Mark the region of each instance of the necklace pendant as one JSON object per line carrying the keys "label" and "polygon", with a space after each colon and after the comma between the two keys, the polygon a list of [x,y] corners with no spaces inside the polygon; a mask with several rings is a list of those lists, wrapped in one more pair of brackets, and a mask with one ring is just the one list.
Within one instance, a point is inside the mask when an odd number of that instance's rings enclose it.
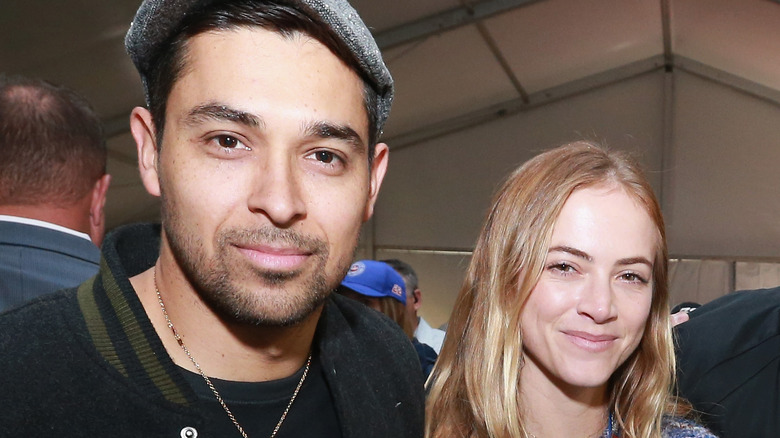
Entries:
{"label": "necklace pendant", "polygon": [[[173,324],[167,312],[157,284],[156,273],[156,265],[153,274],[156,296],[167,324],[179,345],[195,367],[227,415],[243,438],[248,438],[246,433],[222,398],[219,393],[185,345]],[[301,378],[296,387],[290,400],[270,436],[270,438],[274,438],[285,420],[308,374],[312,359],[312,354],[310,350]],[[197,431],[192,428],[184,428],[181,434],[181,438],[197,438]],[[188,432],[185,437],[185,430]]]}

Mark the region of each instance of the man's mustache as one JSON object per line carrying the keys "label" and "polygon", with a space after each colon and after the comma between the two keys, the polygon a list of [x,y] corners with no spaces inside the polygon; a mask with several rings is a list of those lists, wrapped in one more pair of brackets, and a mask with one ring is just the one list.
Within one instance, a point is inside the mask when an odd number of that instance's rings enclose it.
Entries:
{"label": "man's mustache", "polygon": [[247,246],[262,246],[289,247],[316,255],[327,253],[327,245],[322,239],[304,234],[293,230],[270,227],[265,227],[248,229],[242,228],[233,228],[222,231],[218,238],[218,243],[221,248],[228,245]]}

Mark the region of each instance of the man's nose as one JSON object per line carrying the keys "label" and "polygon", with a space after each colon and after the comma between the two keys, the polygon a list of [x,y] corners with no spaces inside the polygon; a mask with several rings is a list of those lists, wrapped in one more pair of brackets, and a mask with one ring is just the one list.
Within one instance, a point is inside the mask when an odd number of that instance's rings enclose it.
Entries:
{"label": "man's nose", "polygon": [[264,165],[258,166],[257,172],[252,179],[251,193],[248,202],[249,209],[254,213],[264,214],[275,226],[282,228],[288,227],[305,216],[306,208],[300,171],[296,166],[295,158],[282,153],[270,153],[265,159]]}

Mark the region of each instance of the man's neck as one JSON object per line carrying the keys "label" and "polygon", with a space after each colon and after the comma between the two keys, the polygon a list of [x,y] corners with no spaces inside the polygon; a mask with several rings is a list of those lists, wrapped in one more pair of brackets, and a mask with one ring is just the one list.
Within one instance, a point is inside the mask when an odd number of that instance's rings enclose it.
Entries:
{"label": "man's neck", "polygon": [[[180,270],[158,260],[156,266],[130,279],[148,316],[168,353],[176,364],[194,372],[198,372],[193,363],[175,339],[162,311],[156,292],[158,287],[168,316],[192,356],[206,375],[226,380],[243,381],[265,381],[283,378],[293,374],[305,363],[310,351],[321,308],[309,315],[302,323],[288,327],[259,327],[227,321],[209,307],[187,281]],[[157,268],[157,286],[154,277]]]}
{"label": "man's neck", "polygon": [[50,223],[76,231],[83,233],[89,233],[88,218],[88,213],[83,212],[84,209],[79,205],[65,207],[43,204],[45,205],[0,205],[0,215],[7,215],[31,219]]}

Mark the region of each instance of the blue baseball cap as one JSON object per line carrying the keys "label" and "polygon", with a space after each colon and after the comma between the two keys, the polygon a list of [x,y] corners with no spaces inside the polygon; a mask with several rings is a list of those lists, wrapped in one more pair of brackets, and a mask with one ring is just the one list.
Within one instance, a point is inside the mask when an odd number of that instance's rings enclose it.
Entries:
{"label": "blue baseball cap", "polygon": [[391,297],[406,305],[406,293],[404,279],[391,266],[383,262],[368,260],[362,260],[352,264],[346,276],[341,285],[363,295],[373,297]]}

